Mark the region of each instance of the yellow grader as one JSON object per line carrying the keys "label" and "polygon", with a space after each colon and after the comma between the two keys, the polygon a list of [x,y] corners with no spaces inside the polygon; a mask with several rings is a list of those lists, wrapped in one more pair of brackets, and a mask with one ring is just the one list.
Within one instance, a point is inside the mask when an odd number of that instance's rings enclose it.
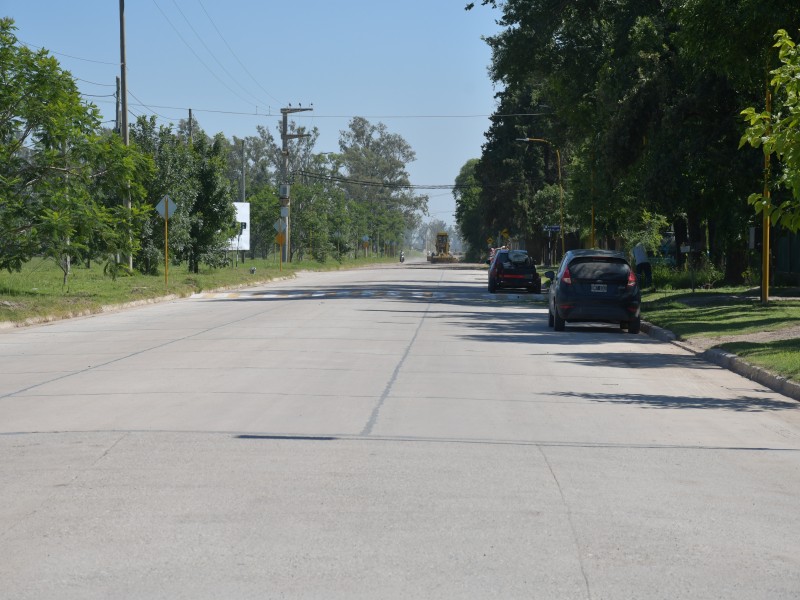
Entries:
{"label": "yellow grader", "polygon": [[449,238],[447,232],[439,232],[436,237],[435,247],[435,251],[429,258],[431,263],[452,263],[457,262],[457,258],[450,254]]}

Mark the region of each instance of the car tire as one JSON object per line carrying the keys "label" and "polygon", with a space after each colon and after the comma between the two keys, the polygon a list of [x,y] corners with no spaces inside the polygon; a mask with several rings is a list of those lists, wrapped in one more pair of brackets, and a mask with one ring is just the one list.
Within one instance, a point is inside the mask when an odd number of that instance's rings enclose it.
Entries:
{"label": "car tire", "polygon": [[554,330],[559,332],[565,330],[566,321],[558,315],[557,311],[553,316],[554,326]]}
{"label": "car tire", "polygon": [[496,280],[492,278],[489,278],[488,283],[488,289],[489,293],[495,293],[497,289],[497,287]]}
{"label": "car tire", "polygon": [[554,318],[552,313],[548,311],[548,327],[554,327]]}
{"label": "car tire", "polygon": [[631,319],[628,323],[628,332],[631,334],[639,334],[641,326],[641,321],[639,317],[635,317],[637,318]]}

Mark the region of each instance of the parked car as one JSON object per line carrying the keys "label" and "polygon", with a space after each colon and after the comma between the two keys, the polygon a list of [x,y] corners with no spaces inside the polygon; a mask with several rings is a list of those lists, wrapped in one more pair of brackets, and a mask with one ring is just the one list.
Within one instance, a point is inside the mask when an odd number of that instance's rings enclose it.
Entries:
{"label": "parked car", "polygon": [[548,324],[557,331],[564,331],[566,322],[601,322],[618,323],[621,328],[635,334],[640,332],[640,314],[641,292],[633,269],[623,253],[604,250],[571,250],[565,254],[557,272],[547,271],[544,275],[551,280],[548,296]]}
{"label": "parked car", "polygon": [[537,273],[534,261],[525,250],[518,250],[498,249],[491,260],[488,275],[488,292],[493,293],[502,288],[523,288],[532,293],[541,293],[541,276]]}

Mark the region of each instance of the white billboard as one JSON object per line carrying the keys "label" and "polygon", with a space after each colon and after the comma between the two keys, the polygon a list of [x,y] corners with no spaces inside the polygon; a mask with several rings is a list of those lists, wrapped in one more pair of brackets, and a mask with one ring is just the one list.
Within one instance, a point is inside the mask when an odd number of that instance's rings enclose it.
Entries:
{"label": "white billboard", "polygon": [[236,221],[239,225],[239,234],[229,241],[228,249],[234,251],[243,250],[250,251],[250,203],[246,202],[234,202],[236,213]]}

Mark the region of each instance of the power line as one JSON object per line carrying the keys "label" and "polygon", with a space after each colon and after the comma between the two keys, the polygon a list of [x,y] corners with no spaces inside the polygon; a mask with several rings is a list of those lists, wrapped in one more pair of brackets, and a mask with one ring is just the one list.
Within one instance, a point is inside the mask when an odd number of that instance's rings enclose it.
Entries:
{"label": "power line", "polygon": [[209,72],[217,80],[229,91],[247,104],[251,104],[251,101],[244,98],[237,92],[234,90],[211,69],[203,60],[185,39],[180,32],[155,0],[152,0],[153,3],[164,18],[175,32],[178,37],[197,59]]}
{"label": "power line", "polygon": [[152,113],[161,118],[165,120],[170,121],[171,119],[162,115],[156,111],[150,106],[146,104],[139,98],[134,94],[132,90],[128,89],[128,93],[132,96],[139,102],[139,106],[149,109]]}
{"label": "power line", "polygon": [[221,62],[199,34],[175,0],[171,0],[173,4],[183,18],[186,23],[206,50],[223,71],[241,90],[255,100],[260,104],[265,104],[262,99],[258,98],[249,92],[227,69]]}
{"label": "power line", "polygon": [[94,82],[77,77],[74,77],[75,80],[87,83],[94,85],[108,87],[115,87],[115,84],[111,84],[101,83]]}
{"label": "power line", "polygon": [[211,17],[203,4],[202,0],[198,0],[199,4],[219,36],[230,52],[243,69],[258,87],[268,96],[280,104],[285,105],[288,104],[279,100],[269,93],[250,72],[236,54],[226,40],[214,21]]}
{"label": "power line", "polygon": [[[321,174],[298,170],[293,173],[312,179],[355,185],[360,185],[365,187],[399,189],[422,190],[442,189],[445,190],[468,189],[474,187],[474,184],[434,184],[430,185],[414,184],[403,184],[361,180]],[[515,180],[508,180],[501,184],[481,184],[481,188],[498,188],[507,185],[520,185],[527,182]]]}
{"label": "power line", "polygon": [[38,49],[43,49],[52,54],[63,56],[77,60],[94,63],[108,65],[119,66],[119,62],[109,62],[97,60],[83,58],[47,49],[45,47],[27,43],[21,40],[17,40],[26,47],[30,47]]}

